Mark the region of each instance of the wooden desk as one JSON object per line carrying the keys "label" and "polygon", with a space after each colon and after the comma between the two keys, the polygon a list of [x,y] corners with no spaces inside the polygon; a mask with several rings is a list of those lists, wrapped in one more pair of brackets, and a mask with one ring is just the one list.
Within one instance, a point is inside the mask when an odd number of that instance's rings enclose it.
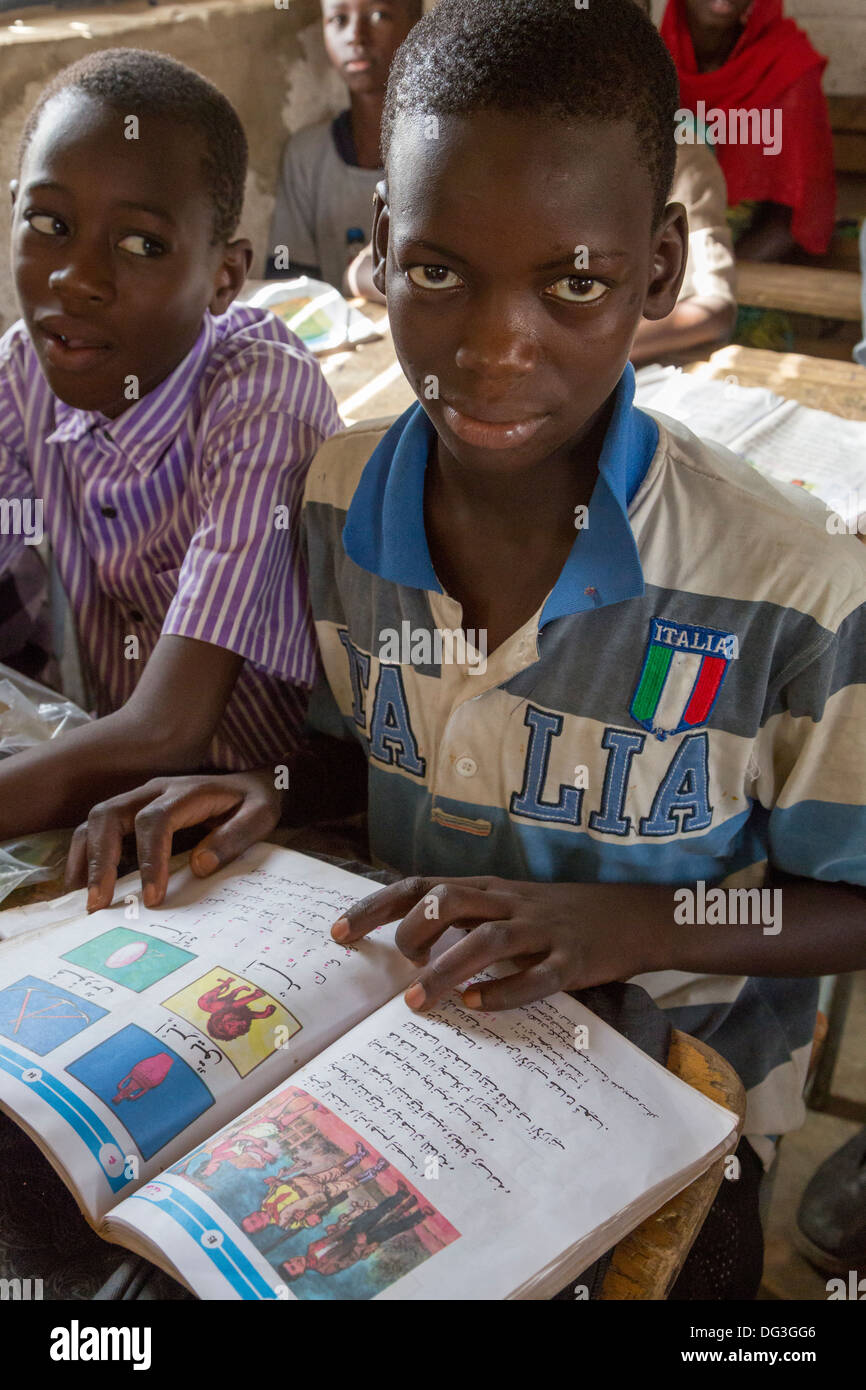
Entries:
{"label": "wooden desk", "polygon": [[791,353],[780,353],[733,345],[716,350],[708,360],[691,362],[682,369],[689,373],[721,379],[732,377],[738,385],[764,387],[786,398],[798,401],[804,405],[833,413],[847,419],[866,420],[866,368],[853,362],[849,363]]}
{"label": "wooden desk", "polygon": [[[704,1221],[723,1179],[725,1159],[721,1158],[703,1174],[617,1244],[599,1296],[606,1301],[662,1300],[667,1296]],[[704,1043],[675,1029],[668,1058],[668,1068],[682,1079],[738,1116],[737,1135],[741,1133],[745,1112],[745,1091],[737,1075],[729,1064]]]}
{"label": "wooden desk", "polygon": [[350,424],[363,420],[398,416],[417,400],[415,394],[405,377],[397,360],[384,307],[357,300],[351,302],[361,308],[363,313],[380,327],[384,334],[383,339],[320,358],[320,365],[335,396],[344,422]]}

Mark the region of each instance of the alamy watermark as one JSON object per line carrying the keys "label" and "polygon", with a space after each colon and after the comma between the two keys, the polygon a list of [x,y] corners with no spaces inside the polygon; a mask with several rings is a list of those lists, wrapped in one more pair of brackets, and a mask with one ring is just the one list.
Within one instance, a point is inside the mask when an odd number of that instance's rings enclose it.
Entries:
{"label": "alamy watermark", "polygon": [[826,1283],[827,1301],[866,1301],[866,1277],[860,1278],[858,1270],[848,1270],[847,1280],[841,1277],[830,1278]]}
{"label": "alamy watermark", "polygon": [[0,1301],[30,1301],[43,1299],[43,1278],[0,1278]]}
{"label": "alamy watermark", "polygon": [[0,498],[0,535],[15,535],[23,537],[25,544],[38,546],[42,541],[44,533],[43,522],[43,499]]}
{"label": "alamy watermark", "polygon": [[679,925],[763,925],[763,935],[778,935],[782,928],[782,889],[707,888],[706,881],[697,881],[694,889],[685,887],[674,890],[674,921]]}
{"label": "alamy watermark", "polygon": [[454,665],[466,666],[470,675],[484,674],[487,666],[487,629],[413,628],[409,621],[402,621],[399,632],[395,627],[380,630],[378,658],[381,663],[405,665],[431,666]]}
{"label": "alamy watermark", "polygon": [[832,496],[828,495],[824,499],[829,509],[825,523],[827,533],[836,535],[841,534],[866,536],[866,497],[860,490],[849,491],[844,499],[838,489]]}
{"label": "alamy watermark", "polygon": [[782,110],[778,108],[707,108],[705,100],[697,101],[697,111],[680,108],[675,113],[675,140],[678,145],[704,143],[711,145],[761,145],[764,156],[774,156],[780,153],[782,145]]}
{"label": "alamy watermark", "polygon": [[148,1326],[119,1327],[115,1326],[82,1326],[76,1318],[67,1326],[58,1326],[52,1329],[49,1356],[52,1361],[131,1361],[133,1370],[148,1370],[151,1366],[152,1329]]}

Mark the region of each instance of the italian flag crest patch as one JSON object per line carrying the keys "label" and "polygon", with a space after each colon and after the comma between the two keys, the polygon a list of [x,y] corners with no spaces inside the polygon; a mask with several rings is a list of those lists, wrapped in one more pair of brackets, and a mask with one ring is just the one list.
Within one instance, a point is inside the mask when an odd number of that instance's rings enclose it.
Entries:
{"label": "italian flag crest patch", "polygon": [[738,657],[737,635],[715,629],[654,617],[650,624],[650,635],[642,670],[630,707],[631,716],[643,727],[660,739],[705,725],[721,690],[730,663]]}

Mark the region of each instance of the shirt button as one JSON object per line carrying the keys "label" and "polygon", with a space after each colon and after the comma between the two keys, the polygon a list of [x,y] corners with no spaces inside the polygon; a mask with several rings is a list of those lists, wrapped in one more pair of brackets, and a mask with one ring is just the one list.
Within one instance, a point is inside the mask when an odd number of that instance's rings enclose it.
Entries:
{"label": "shirt button", "polygon": [[129,609],[129,617],[135,622],[140,622],[144,621],[144,614],[137,608]]}
{"label": "shirt button", "polygon": [[477,771],[477,764],[475,760],[468,756],[462,756],[455,762],[456,770],[460,776],[467,777],[471,777],[475,775]]}
{"label": "shirt button", "polygon": [[117,517],[117,510],[112,506],[108,505],[100,506],[101,515],[109,519],[113,519]]}
{"label": "shirt button", "polygon": [[113,443],[113,438],[109,430],[106,427],[103,431],[103,435],[106,440]]}

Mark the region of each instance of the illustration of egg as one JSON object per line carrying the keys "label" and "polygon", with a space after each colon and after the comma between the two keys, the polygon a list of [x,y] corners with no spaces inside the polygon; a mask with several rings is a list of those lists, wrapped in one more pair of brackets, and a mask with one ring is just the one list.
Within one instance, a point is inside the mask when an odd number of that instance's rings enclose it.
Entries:
{"label": "illustration of egg", "polygon": [[108,968],[116,969],[130,965],[141,958],[148,949],[148,943],[140,940],[122,945],[108,956],[105,963]]}

